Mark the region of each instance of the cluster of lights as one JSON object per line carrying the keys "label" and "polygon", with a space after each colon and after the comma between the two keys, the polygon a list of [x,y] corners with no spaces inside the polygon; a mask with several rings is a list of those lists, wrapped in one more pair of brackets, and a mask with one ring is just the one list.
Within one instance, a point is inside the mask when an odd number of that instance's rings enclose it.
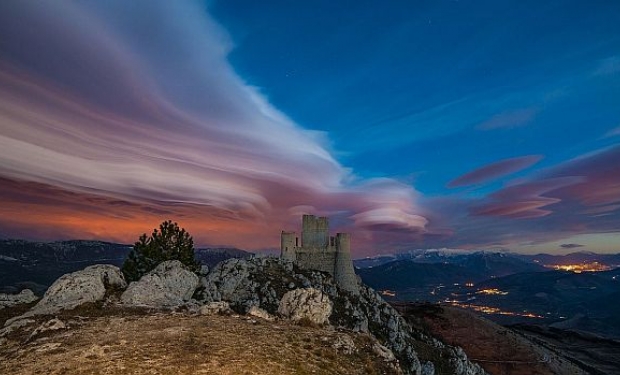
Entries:
{"label": "cluster of lights", "polygon": [[606,271],[612,269],[612,267],[602,264],[598,262],[593,262],[591,263],[570,264],[566,265],[545,265],[546,268],[551,268],[557,270],[566,271],[570,271],[575,273],[588,272],[595,272]]}
{"label": "cluster of lights", "polygon": [[469,309],[474,311],[483,313],[488,314],[500,315],[513,316],[518,316],[530,318],[543,318],[545,317],[529,312],[513,312],[500,310],[499,308],[486,306],[459,303],[458,301],[451,300],[447,300],[443,302],[445,302],[458,307]]}
{"label": "cluster of lights", "polygon": [[483,289],[479,290],[476,292],[477,294],[494,295],[506,295],[509,293],[495,288],[489,288],[491,289]]}

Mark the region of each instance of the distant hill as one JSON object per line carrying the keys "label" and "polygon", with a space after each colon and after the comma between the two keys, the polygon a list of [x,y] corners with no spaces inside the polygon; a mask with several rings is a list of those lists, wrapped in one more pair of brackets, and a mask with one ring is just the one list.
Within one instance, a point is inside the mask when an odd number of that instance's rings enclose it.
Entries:
{"label": "distant hill", "polygon": [[1,240],[0,245],[0,292],[14,292],[24,288],[30,288],[36,293],[40,294],[60,276],[66,273],[73,272],[93,264],[104,263],[120,266],[132,247],[128,245],[96,241],[82,241],[78,240],[53,242],[48,243],[19,240]]}
{"label": "distant hill", "polygon": [[[121,244],[97,241],[77,240],[52,242],[34,242],[22,240],[0,240],[0,292],[16,292],[25,288],[31,289],[38,294],[42,293],[61,275],[79,270],[94,264],[112,264],[120,267],[131,250],[132,245]],[[196,259],[207,266],[211,267],[223,260],[231,258],[245,258],[253,254],[239,249],[231,248],[200,248],[195,251]]]}
{"label": "distant hill", "polygon": [[[609,276],[620,271],[574,273],[572,272],[557,271],[517,274],[485,281],[477,285],[478,288],[488,289],[496,288],[508,294],[500,296],[493,296],[477,295],[477,303],[489,306],[499,306],[503,309],[514,311],[521,311],[524,307],[529,311],[539,315],[549,315],[558,317],[556,322],[552,323],[559,327],[592,332],[600,334],[604,336],[620,338],[620,305],[617,301],[620,297],[620,281]],[[557,322],[565,322],[558,326]]]}
{"label": "distant hill", "polygon": [[213,267],[220,262],[227,259],[234,258],[247,258],[255,254],[240,249],[234,248],[200,248],[195,250],[195,258],[201,263],[210,267]]}
{"label": "distant hill", "polygon": [[601,254],[590,252],[576,252],[564,255],[540,254],[530,255],[496,251],[473,251],[453,249],[422,249],[393,254],[380,255],[353,260],[355,267],[360,268],[366,268],[375,267],[395,261],[400,260],[409,260],[418,263],[446,263],[461,264],[477,258],[483,258],[489,260],[500,259],[508,265],[511,261],[515,264],[521,264],[525,263],[537,265],[529,271],[536,271],[544,265],[562,265],[588,263],[598,262],[611,267],[620,267],[620,254]]}
{"label": "distant hill", "polygon": [[479,276],[474,272],[463,267],[457,265],[446,263],[418,263],[408,260],[395,261],[375,267],[360,269],[356,271],[361,278],[363,282],[378,290],[388,289],[397,291],[402,290],[442,284],[446,285],[474,280],[485,280],[486,276]]}
{"label": "distant hill", "polygon": [[[357,272],[364,282],[376,289],[402,290],[426,286],[447,285],[455,283],[479,282],[490,278],[525,272],[541,272],[549,270],[540,265],[501,253],[493,253],[479,252],[471,254],[447,257],[443,262],[420,262],[415,259],[397,260],[377,266],[358,269]],[[430,257],[424,257],[427,261]]]}
{"label": "distant hill", "polygon": [[523,259],[527,259],[541,264],[554,265],[574,264],[599,262],[599,263],[610,266],[620,266],[620,254],[601,254],[590,252],[575,252],[570,254],[562,255],[541,254],[531,255],[519,255]]}
{"label": "distant hill", "polygon": [[502,324],[527,323],[593,333],[606,337],[620,338],[620,306],[617,302],[620,298],[620,268],[607,271],[578,273],[553,270],[542,265],[591,263],[596,261],[602,264],[613,265],[619,255],[604,255],[589,253],[575,253],[564,256],[542,255],[528,256],[506,253],[476,252],[462,253],[432,251],[428,253],[408,253],[397,257],[405,258],[356,270],[364,282],[383,293],[389,301],[414,301],[452,304],[483,312],[491,319]]}
{"label": "distant hill", "polygon": [[486,274],[487,278],[492,277],[500,277],[518,273],[531,272],[543,272],[549,270],[540,264],[521,259],[509,253],[476,252],[468,256],[465,256],[455,260],[455,263],[479,274]]}
{"label": "distant hill", "polygon": [[[413,325],[430,335],[455,344],[463,348],[471,359],[478,362],[489,374],[522,375],[585,374],[585,372],[564,358],[565,352],[559,353],[535,342],[526,339],[516,332],[492,322],[469,311],[444,305],[407,303],[396,303],[392,305]],[[620,348],[620,343],[614,346],[616,353]]]}

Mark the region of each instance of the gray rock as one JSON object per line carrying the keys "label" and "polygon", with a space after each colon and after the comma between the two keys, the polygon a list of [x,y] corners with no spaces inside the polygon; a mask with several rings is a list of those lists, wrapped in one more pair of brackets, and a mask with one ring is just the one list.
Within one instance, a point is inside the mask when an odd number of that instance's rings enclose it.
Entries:
{"label": "gray rock", "polygon": [[208,265],[201,265],[200,272],[201,275],[205,275],[209,273],[210,269]]}
{"label": "gray rock", "polygon": [[5,326],[4,328],[0,329],[0,337],[3,337],[13,332],[27,326],[34,324],[36,321],[33,319],[18,319],[20,320],[15,320]]}
{"label": "gray rock", "polygon": [[397,360],[396,359],[392,351],[388,348],[382,345],[375,343],[372,348],[374,353],[378,355],[384,362],[394,362]]}
{"label": "gray rock", "polygon": [[435,368],[432,362],[428,361],[423,364],[421,370],[421,375],[435,375]]}
{"label": "gray rock", "polygon": [[345,354],[350,355],[356,352],[357,348],[353,340],[348,334],[342,334],[337,336],[332,345],[333,348],[344,353]]}
{"label": "gray rock", "polygon": [[199,279],[197,275],[186,269],[180,261],[176,260],[163,262],[139,280],[131,283],[127,289],[121,296],[121,302],[126,305],[137,306],[146,306],[160,308],[174,307],[179,306],[190,300],[199,283]]}
{"label": "gray rock", "polygon": [[256,306],[252,306],[248,311],[248,315],[256,317],[265,320],[270,321],[274,321],[275,317],[268,313],[268,312],[261,308]]}
{"label": "gray rock", "polygon": [[203,287],[203,302],[218,301],[226,301],[240,310],[245,313],[252,306],[261,304],[256,290],[259,286],[259,283],[254,283],[250,276],[253,273],[259,272],[256,264],[240,259],[230,259],[215,266],[207,276],[200,281]]}
{"label": "gray rock", "polygon": [[10,307],[15,305],[22,304],[30,303],[35,301],[39,298],[29,289],[23,289],[20,293],[16,294],[10,294],[0,293],[0,310],[6,307]]}
{"label": "gray rock", "polygon": [[42,333],[50,331],[58,330],[67,328],[64,322],[57,318],[54,318],[42,324],[33,331],[30,336],[29,339],[31,339]]}
{"label": "gray rock", "polygon": [[85,269],[64,275],[55,281],[46,292],[41,300],[31,309],[23,315],[7,320],[5,326],[9,325],[13,322],[24,318],[39,315],[53,314],[61,310],[69,310],[84,304],[104,300],[107,291],[113,288],[117,288],[121,289],[127,286],[123,275],[118,267],[111,265],[98,264],[87,267]]}
{"label": "gray rock", "polygon": [[449,351],[450,351],[452,355],[450,359],[451,364],[455,370],[455,374],[460,375],[476,375],[487,374],[480,366],[469,361],[463,349],[459,347],[449,347]]}
{"label": "gray rock", "polygon": [[217,315],[215,314],[224,315],[228,315],[232,313],[232,311],[228,303],[219,301],[221,302],[211,302],[206,304],[201,307],[199,313],[202,315]]}
{"label": "gray rock", "polygon": [[317,324],[323,324],[328,323],[328,319],[332,312],[332,303],[327,295],[317,289],[311,288],[306,288],[302,289],[297,289],[287,292],[282,298],[279,305],[278,314],[293,321],[298,321],[305,319]]}

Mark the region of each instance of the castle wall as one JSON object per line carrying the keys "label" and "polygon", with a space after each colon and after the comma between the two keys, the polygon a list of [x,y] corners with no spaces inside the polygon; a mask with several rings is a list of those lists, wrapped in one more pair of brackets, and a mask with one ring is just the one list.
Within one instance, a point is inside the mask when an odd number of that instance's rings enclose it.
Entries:
{"label": "castle wall", "polygon": [[339,285],[344,289],[354,293],[358,293],[357,280],[350,254],[350,234],[346,233],[338,233],[336,237],[336,242],[338,249],[336,256],[334,270],[334,277]]}
{"label": "castle wall", "polygon": [[299,247],[299,240],[295,232],[281,232],[281,257],[292,261],[302,268],[311,269],[326,272],[333,276],[336,283],[343,289],[355,294],[359,293],[357,280],[351,259],[350,250],[350,235],[346,233],[339,233],[334,237],[329,237],[328,219],[324,217],[316,217],[312,215],[303,215],[302,224],[302,243]]}
{"label": "castle wall", "polygon": [[328,235],[329,228],[328,219],[325,217],[316,217],[312,215],[303,215],[302,222],[302,245],[304,248],[319,247],[317,248],[327,247],[329,244],[329,233]]}
{"label": "castle wall", "polygon": [[295,232],[288,232],[282,231],[281,236],[281,258],[293,261],[297,260],[296,259],[296,253],[297,237]]}
{"label": "castle wall", "polygon": [[312,269],[330,273],[328,274],[334,275],[336,259],[336,251],[327,251],[320,249],[304,249],[306,248],[297,250],[296,255],[296,262],[301,268]]}

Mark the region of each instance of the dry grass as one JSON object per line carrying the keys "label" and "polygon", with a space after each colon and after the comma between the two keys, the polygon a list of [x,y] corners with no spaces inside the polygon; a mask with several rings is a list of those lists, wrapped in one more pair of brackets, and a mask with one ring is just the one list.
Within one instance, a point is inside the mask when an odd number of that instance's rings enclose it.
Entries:
{"label": "dry grass", "polygon": [[550,352],[508,329],[476,315],[468,311],[457,308],[447,307],[423,308],[422,314],[414,308],[408,307],[404,304],[396,307],[406,316],[410,314],[409,319],[415,319],[417,323],[432,334],[448,344],[462,347],[472,361],[478,363],[488,372],[495,375],[525,375],[584,374],[581,370]]}
{"label": "dry grass", "polygon": [[[370,337],[313,327],[306,327],[283,322],[252,321],[241,317],[215,316],[194,316],[157,313],[148,315],[104,316],[77,319],[64,316],[69,328],[44,335],[29,341],[23,336],[14,336],[0,348],[0,374],[168,374],[392,374],[396,372],[372,353]],[[337,335],[349,334],[355,341],[358,352],[349,356],[331,347]]]}

